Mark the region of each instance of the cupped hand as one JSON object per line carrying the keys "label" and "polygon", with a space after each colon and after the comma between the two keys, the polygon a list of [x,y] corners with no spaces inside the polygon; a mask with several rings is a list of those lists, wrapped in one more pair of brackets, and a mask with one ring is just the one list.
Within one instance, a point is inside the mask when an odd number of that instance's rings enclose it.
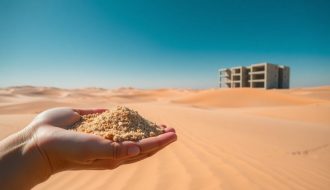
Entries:
{"label": "cupped hand", "polygon": [[48,164],[50,173],[52,174],[63,170],[82,169],[113,169],[123,164],[133,163],[148,157],[154,154],[166,146],[175,141],[177,137],[174,129],[164,126],[165,133],[155,137],[143,139],[137,142],[129,141],[120,142],[120,143],[108,140],[96,135],[82,133],[70,130],[68,130],[73,124],[80,120],[82,114],[101,113],[106,109],[85,109],[59,108],[54,108],[40,113],[32,122],[29,127],[33,134],[34,144]]}

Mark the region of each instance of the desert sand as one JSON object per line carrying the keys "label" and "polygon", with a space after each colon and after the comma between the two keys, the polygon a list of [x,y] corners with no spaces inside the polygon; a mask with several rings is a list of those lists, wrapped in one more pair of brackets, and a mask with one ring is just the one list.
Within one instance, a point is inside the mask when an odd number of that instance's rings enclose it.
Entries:
{"label": "desert sand", "polygon": [[71,130],[98,135],[104,138],[115,142],[132,141],[137,141],[162,134],[165,132],[163,127],[156,124],[142,117],[138,112],[123,106],[114,106],[101,113],[82,115],[80,121],[76,122],[72,127],[71,125]]}
{"label": "desert sand", "polygon": [[0,140],[22,128],[38,113],[48,108],[63,106],[68,106],[78,108],[110,107],[114,105],[123,105],[136,110],[147,118],[159,124],[165,124],[176,129],[179,140],[152,157],[138,163],[122,166],[114,170],[104,171],[70,171],[58,173],[45,182],[36,186],[35,190],[45,189],[49,190],[120,189],[229,189],[309,189],[322,190],[330,189],[330,87],[298,88],[287,90],[233,89],[217,89],[195,90],[169,89],[145,90],[130,88],[124,88],[112,90],[97,88],[69,89],[24,86],[4,88],[0,89]]}

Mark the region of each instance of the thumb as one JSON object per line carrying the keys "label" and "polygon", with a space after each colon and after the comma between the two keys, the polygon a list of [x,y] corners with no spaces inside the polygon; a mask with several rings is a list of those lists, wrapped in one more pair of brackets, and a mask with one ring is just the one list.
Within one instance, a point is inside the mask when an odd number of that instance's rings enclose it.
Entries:
{"label": "thumb", "polygon": [[109,140],[101,138],[95,138],[94,140],[87,143],[86,146],[87,152],[92,158],[97,159],[119,159],[126,158],[138,155],[140,153],[140,149],[138,145],[135,143],[130,141],[118,142],[113,142]]}

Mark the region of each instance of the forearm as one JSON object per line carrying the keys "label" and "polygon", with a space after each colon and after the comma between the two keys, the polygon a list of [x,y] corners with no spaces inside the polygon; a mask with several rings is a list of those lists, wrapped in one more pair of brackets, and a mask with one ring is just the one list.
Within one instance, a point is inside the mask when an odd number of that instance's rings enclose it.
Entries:
{"label": "forearm", "polygon": [[47,163],[38,149],[34,141],[32,134],[28,130],[24,129],[8,137],[0,142],[0,179],[1,189],[30,189],[37,184],[47,179],[50,175],[50,171],[47,171]]}

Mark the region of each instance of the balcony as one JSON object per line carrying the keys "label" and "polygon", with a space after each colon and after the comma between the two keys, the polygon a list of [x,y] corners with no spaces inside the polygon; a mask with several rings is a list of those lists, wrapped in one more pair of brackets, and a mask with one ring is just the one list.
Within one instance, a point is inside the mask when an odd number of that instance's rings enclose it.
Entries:
{"label": "balcony", "polygon": [[257,66],[252,66],[251,70],[253,71],[250,71],[254,73],[257,72],[264,72],[265,70],[265,65],[261,65]]}
{"label": "balcony", "polygon": [[237,76],[232,76],[232,80],[235,81],[240,81],[241,80],[241,76],[239,75],[235,75]]}
{"label": "balcony", "polygon": [[262,80],[260,79],[264,80],[265,78],[265,74],[263,73],[256,73],[252,75],[251,76],[252,80]]}

